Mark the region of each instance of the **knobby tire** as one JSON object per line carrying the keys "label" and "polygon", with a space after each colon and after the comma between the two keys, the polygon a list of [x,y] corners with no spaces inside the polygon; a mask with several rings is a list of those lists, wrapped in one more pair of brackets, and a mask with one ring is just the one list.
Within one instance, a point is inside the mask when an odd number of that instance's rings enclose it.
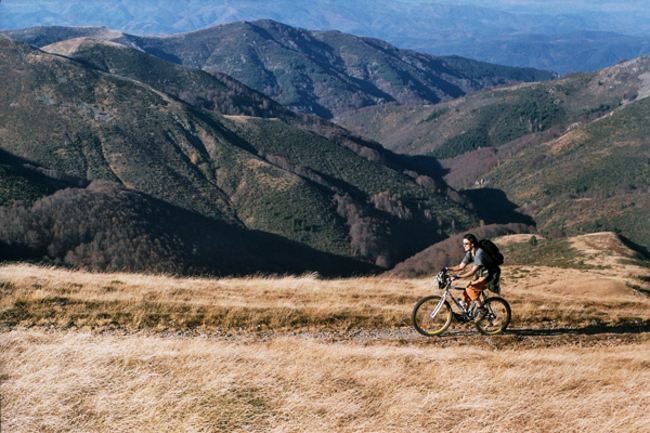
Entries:
{"label": "knobby tire", "polygon": [[498,297],[492,297],[484,302],[484,306],[487,311],[485,315],[475,322],[476,327],[483,335],[494,335],[503,332],[509,324],[511,319],[511,308],[507,301]]}
{"label": "knobby tire", "polygon": [[424,298],[417,303],[412,313],[412,323],[416,330],[421,334],[427,336],[432,336],[441,334],[450,326],[452,319],[452,310],[450,304],[445,300],[435,317],[431,317],[431,315],[439,305],[441,300],[441,296],[430,296]]}

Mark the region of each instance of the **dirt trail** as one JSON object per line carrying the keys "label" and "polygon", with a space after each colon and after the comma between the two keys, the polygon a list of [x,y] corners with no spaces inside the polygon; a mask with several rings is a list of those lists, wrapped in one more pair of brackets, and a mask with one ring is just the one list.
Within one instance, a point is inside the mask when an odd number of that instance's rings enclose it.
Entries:
{"label": "dirt trail", "polygon": [[[79,332],[102,335],[129,336],[150,336],[164,338],[200,338],[210,340],[231,342],[235,344],[247,344],[264,343],[277,339],[297,339],[316,340],[328,344],[393,345],[403,345],[441,347],[464,346],[491,347],[497,350],[515,350],[531,348],[570,346],[585,347],[608,347],[626,344],[634,344],[650,341],[650,323],[641,323],[616,326],[592,326],[584,328],[512,328],[499,335],[485,336],[479,333],[472,324],[455,324],[440,336],[424,337],[411,328],[387,329],[334,329],[310,330],[304,329],[282,330],[271,332],[227,329],[207,331],[201,328],[184,331],[175,331],[148,329],[135,331],[124,328],[109,328],[79,329],[75,328],[35,327],[30,328],[54,333]],[[4,327],[0,333],[26,329],[21,327]]]}

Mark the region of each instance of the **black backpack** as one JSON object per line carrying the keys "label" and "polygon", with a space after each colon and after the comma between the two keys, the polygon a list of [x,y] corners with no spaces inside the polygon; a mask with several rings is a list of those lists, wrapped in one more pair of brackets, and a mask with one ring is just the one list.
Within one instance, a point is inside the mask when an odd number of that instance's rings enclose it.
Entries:
{"label": "black backpack", "polygon": [[495,266],[499,266],[503,265],[504,261],[504,256],[499,250],[497,246],[491,240],[487,239],[479,240],[477,247],[482,249],[489,255],[493,262]]}
{"label": "black backpack", "polygon": [[477,247],[480,248],[488,254],[492,258],[494,267],[490,267],[490,275],[488,279],[488,290],[498,294],[501,294],[500,281],[500,276],[501,272],[500,267],[504,262],[504,257],[495,244],[490,239],[484,239],[479,241]]}

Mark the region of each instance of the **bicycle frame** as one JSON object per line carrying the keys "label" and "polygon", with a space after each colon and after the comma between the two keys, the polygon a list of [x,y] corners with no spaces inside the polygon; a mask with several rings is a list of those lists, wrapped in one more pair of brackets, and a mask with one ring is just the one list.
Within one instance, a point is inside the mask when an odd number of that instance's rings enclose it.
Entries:
{"label": "bicycle frame", "polygon": [[[441,296],[441,299],[439,304],[436,308],[431,314],[433,316],[437,315],[442,307],[448,296],[461,312],[464,319],[468,321],[472,319],[472,315],[477,304],[475,300],[468,309],[463,308],[460,304],[458,299],[449,291],[452,290],[464,291],[467,288],[463,287],[453,286],[451,284],[451,279],[445,275],[438,275],[436,280],[440,283],[440,278],[446,278],[444,290]],[[482,302],[487,298],[485,294],[482,291],[479,295]]]}

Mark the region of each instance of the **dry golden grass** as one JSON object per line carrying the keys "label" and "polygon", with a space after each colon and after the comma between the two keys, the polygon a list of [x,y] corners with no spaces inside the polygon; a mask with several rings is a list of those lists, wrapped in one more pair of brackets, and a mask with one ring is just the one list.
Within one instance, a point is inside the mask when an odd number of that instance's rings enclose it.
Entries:
{"label": "dry golden grass", "polygon": [[410,312],[418,299],[433,292],[431,279],[403,280],[372,278],[321,280],[313,276],[235,279],[194,279],[124,274],[96,274],[16,264],[0,266],[0,320],[2,432],[191,432],[195,431],[348,432],[466,431],[475,432],[646,432],[650,423],[650,298],[647,294],[648,269],[622,261],[626,251],[614,252],[606,236],[574,240],[588,255],[580,257],[591,264],[589,270],[529,266],[503,267],[503,295],[513,306],[514,317],[510,333],[485,338],[470,326],[455,325],[441,337],[428,339],[417,334],[410,326]]}
{"label": "dry golden grass", "polygon": [[96,274],[24,265],[0,266],[0,284],[3,296],[0,305],[3,312],[2,321],[24,327],[53,325],[57,327],[124,327],[130,329],[185,330],[201,327],[207,330],[244,328],[248,331],[256,329],[276,329],[304,327],[323,327],[348,328],[352,326],[391,327],[409,326],[408,313],[418,299],[429,293],[431,282],[427,280],[404,281],[369,278],[330,280],[319,280],[313,276],[272,278],[213,279],[185,279],[163,276],[152,276],[125,274]]}
{"label": "dry golden grass", "polygon": [[[209,333],[224,330],[259,331],[309,329],[396,328],[410,327],[410,313],[417,300],[438,290],[433,288],[433,279],[417,279],[407,280],[368,278],[321,280],[309,276],[273,278],[223,279],[183,279],[170,277],[120,274],[96,274],[24,265],[0,266],[0,321],[16,327],[53,326],[58,328],[151,330],[176,332],[200,329]],[[503,267],[503,296],[511,303],[514,313],[512,327],[581,327],[600,324],[617,325],[650,319],[650,301],[647,295],[635,290],[630,286],[647,286],[647,282],[633,277],[647,274],[647,270],[628,265],[620,267],[586,271],[533,266]]]}
{"label": "dry golden grass", "polygon": [[489,346],[462,346],[442,348],[434,346],[349,343],[331,343],[293,337],[276,338],[266,342],[245,341],[229,342],[209,339],[95,335],[89,333],[25,330],[2,334],[3,403],[2,418],[3,432],[196,432],[200,431],[339,432],[646,432],[650,423],[650,341],[607,347],[564,347],[496,350]]}

